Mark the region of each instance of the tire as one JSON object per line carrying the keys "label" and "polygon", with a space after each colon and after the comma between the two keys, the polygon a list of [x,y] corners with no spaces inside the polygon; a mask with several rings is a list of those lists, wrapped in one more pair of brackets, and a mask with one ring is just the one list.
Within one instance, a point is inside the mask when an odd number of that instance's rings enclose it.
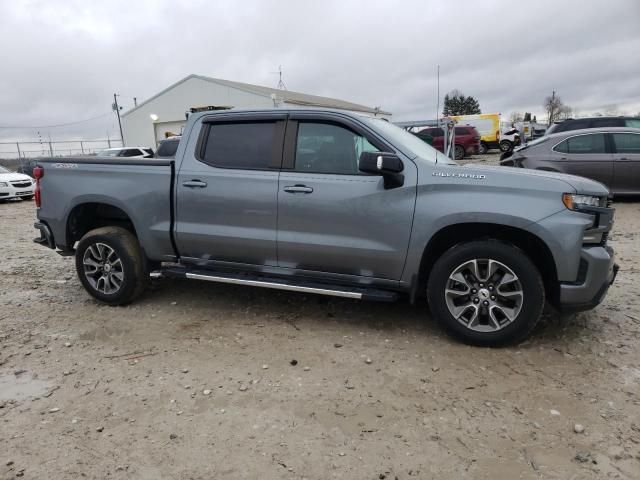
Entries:
{"label": "tire", "polygon": [[[484,240],[459,244],[446,251],[434,264],[428,279],[427,295],[432,314],[450,334],[468,344],[495,347],[516,343],[527,337],[539,321],[545,302],[545,291],[541,275],[530,259],[518,248],[510,244],[494,240]],[[467,276],[475,270],[472,264],[475,259],[477,278]],[[462,283],[451,279],[454,275]]]}
{"label": "tire", "polygon": [[513,147],[511,142],[507,140],[502,140],[499,145],[502,152],[506,152],[511,150]]}
{"label": "tire", "polygon": [[31,195],[29,196],[25,196],[21,197],[22,200],[29,201],[33,200],[34,196],[35,195]]}
{"label": "tire", "polygon": [[456,160],[461,160],[464,158],[465,154],[465,148],[460,145],[455,145],[454,150],[454,155]]}
{"label": "tire", "polygon": [[487,143],[481,142],[479,150],[479,154],[485,154],[488,152],[488,148],[486,144]]}
{"label": "tire", "polygon": [[148,283],[148,263],[137,239],[132,233],[121,227],[108,226],[95,229],[90,231],[83,236],[78,245],[75,256],[76,262],[76,271],[81,282],[88,293],[101,302],[111,305],[123,305],[131,302],[143,293]]}

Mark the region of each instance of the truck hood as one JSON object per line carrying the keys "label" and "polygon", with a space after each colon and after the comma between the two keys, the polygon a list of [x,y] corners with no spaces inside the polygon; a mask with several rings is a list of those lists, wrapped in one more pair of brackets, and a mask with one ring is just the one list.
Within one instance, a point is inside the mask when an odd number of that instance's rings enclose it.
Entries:
{"label": "truck hood", "polygon": [[467,170],[486,175],[489,179],[489,175],[507,176],[512,177],[515,184],[527,182],[527,178],[531,179],[535,178],[540,180],[547,179],[554,183],[562,182],[571,188],[575,193],[602,196],[610,194],[608,190],[602,183],[582,177],[555,172],[528,169],[513,167],[466,164],[462,167]]}
{"label": "truck hood", "polygon": [[29,180],[29,181],[33,180],[27,175],[16,173],[0,173],[0,181],[4,182],[13,181],[24,181]]}

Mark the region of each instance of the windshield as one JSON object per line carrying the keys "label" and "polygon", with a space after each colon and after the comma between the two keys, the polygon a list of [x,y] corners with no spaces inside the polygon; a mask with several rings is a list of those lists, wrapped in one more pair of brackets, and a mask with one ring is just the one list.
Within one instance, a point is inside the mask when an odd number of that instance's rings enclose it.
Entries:
{"label": "windshield", "polygon": [[0,173],[11,173],[11,171],[6,168],[2,166],[0,166]]}
{"label": "windshield", "polygon": [[415,159],[416,156],[432,163],[439,163],[456,164],[454,161],[442,154],[419,138],[403,129],[387,121],[381,119],[368,117],[363,117],[363,120],[390,140],[392,144],[397,145],[403,151],[409,150],[405,153],[412,153]]}
{"label": "windshield", "polygon": [[119,152],[119,150],[102,150],[97,153],[97,156],[117,156]]}

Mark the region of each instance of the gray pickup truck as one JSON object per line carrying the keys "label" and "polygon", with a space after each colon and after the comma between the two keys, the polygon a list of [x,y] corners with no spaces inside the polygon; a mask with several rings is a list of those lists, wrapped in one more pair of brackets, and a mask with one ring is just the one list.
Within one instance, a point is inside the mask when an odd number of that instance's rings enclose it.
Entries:
{"label": "gray pickup truck", "polygon": [[426,295],[433,316],[451,333],[466,342],[482,345],[499,345],[524,339],[538,322],[546,300],[561,310],[592,309],[602,300],[618,269],[606,238],[614,220],[607,189],[599,183],[576,176],[498,167],[456,164],[413,135],[384,120],[328,110],[279,110],[204,112],[191,115],[174,159],[59,158],[43,160],[35,170],[38,238],[34,241],[75,257],[78,277],[90,295],[113,306],[130,302],[143,293],[150,276],[170,276],[362,299],[392,301],[402,294],[412,301]]}

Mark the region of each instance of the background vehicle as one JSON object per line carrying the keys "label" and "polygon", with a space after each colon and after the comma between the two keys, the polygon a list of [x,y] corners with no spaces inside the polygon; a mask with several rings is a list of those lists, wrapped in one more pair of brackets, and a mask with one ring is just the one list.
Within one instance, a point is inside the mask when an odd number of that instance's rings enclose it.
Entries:
{"label": "background vehicle", "polygon": [[46,159],[35,169],[38,242],[75,258],[79,279],[90,294],[104,303],[120,305],[141,296],[152,270],[162,275],[364,299],[394,301],[399,293],[427,297],[433,314],[451,333],[471,344],[498,345],[523,339],[538,322],[545,300],[565,310],[591,309],[601,301],[616,273],[612,251],[605,243],[614,212],[607,205],[608,192],[601,184],[579,177],[475,165],[460,166],[403,129],[386,121],[333,110],[276,110],[204,112],[190,115],[176,160],[86,158]]}
{"label": "background vehicle", "polygon": [[456,122],[459,126],[463,126],[467,125],[472,126],[478,131],[481,137],[480,144],[480,153],[485,153],[490,149],[496,149],[500,148],[500,113],[494,113],[490,114],[466,115],[449,117]]}
{"label": "background vehicle", "polygon": [[24,200],[31,200],[34,196],[34,180],[29,176],[19,173],[15,173],[0,165],[0,201],[15,198],[21,198]]}
{"label": "background vehicle", "polygon": [[[480,135],[474,127],[468,126],[455,126],[455,159],[460,160],[467,156],[479,153],[480,149]],[[429,136],[431,139],[431,145],[441,152],[444,152],[444,132],[442,128],[438,127],[428,127],[415,134],[429,144]]]}
{"label": "background vehicle", "polygon": [[640,194],[640,129],[622,128],[598,128],[563,132],[544,136],[515,151],[512,155],[502,155],[501,165],[566,173],[583,176],[601,182],[615,195],[626,194]]}
{"label": "background vehicle", "polygon": [[168,158],[170,159],[175,158],[176,152],[181,138],[180,136],[176,136],[160,141],[154,158]]}
{"label": "background vehicle", "polygon": [[574,130],[578,130],[592,128],[619,127],[640,128],[640,117],[628,117],[618,116],[616,117],[593,117],[587,118],[569,119],[553,123],[546,131],[546,135],[564,132]]}
{"label": "background vehicle", "polygon": [[499,147],[502,152],[506,152],[512,150],[521,143],[520,132],[515,128],[511,128],[501,134],[500,138]]}
{"label": "background vehicle", "polygon": [[115,148],[111,148],[103,150],[97,153],[97,156],[108,157],[142,158],[152,158],[154,154],[153,149],[149,148],[135,147],[119,147]]}

